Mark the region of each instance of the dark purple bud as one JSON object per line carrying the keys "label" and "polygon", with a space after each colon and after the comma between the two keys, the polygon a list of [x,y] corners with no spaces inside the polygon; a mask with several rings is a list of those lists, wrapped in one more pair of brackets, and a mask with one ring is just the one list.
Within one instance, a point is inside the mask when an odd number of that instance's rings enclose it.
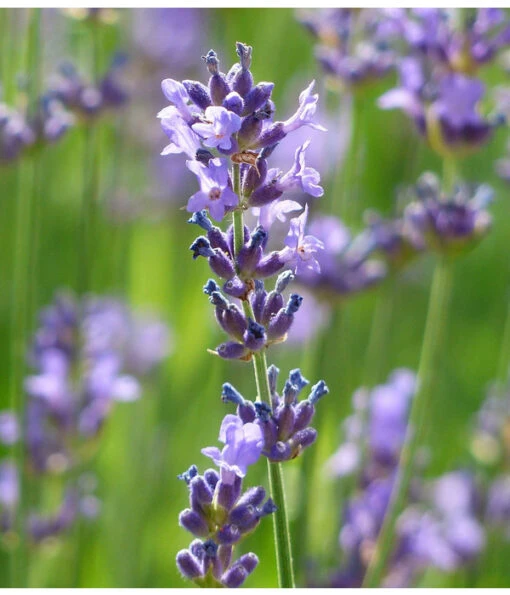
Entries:
{"label": "dark purple bud", "polygon": [[278,428],[278,440],[282,441],[286,441],[291,437],[294,430],[295,416],[295,412],[293,407],[289,405],[284,405],[278,409],[275,414],[275,417]]}
{"label": "dark purple bud", "polygon": [[294,431],[296,432],[307,427],[310,423],[315,413],[315,407],[307,400],[299,402],[295,409],[296,419],[295,417]]}
{"label": "dark purple bud", "polygon": [[207,469],[204,474],[204,478],[207,483],[211,489],[212,490],[214,491],[217,483],[218,483],[219,479],[219,475],[215,469]]}
{"label": "dark purple bud", "polygon": [[257,417],[262,423],[266,423],[271,419],[272,413],[270,405],[264,402],[257,401],[254,405],[257,413]]}
{"label": "dark purple bud", "polygon": [[244,506],[251,505],[257,507],[263,502],[266,496],[266,490],[261,486],[256,486],[251,488],[250,488],[241,496],[236,504],[236,507],[240,506]]}
{"label": "dark purple bud", "polygon": [[254,112],[254,113],[244,118],[240,129],[238,133],[238,138],[241,148],[248,148],[255,144],[262,131],[263,125],[263,121],[267,118],[264,112]]}
{"label": "dark purple bud", "polygon": [[[263,132],[258,141],[257,146],[258,148],[262,148],[273,145],[281,141],[287,135],[284,129],[284,124],[281,122],[276,122]],[[246,108],[246,102],[245,104],[245,110]]]}
{"label": "dark purple bud", "polygon": [[233,547],[228,545],[220,545],[218,549],[218,559],[220,560],[223,570],[227,569],[230,565],[233,551]]}
{"label": "dark purple bud", "polygon": [[283,192],[277,188],[276,184],[270,183],[269,184],[265,184],[257,188],[250,196],[248,202],[251,207],[258,207],[267,205],[281,197],[283,194]]}
{"label": "dark purple bud", "polygon": [[185,529],[197,537],[207,537],[210,532],[207,522],[202,515],[190,509],[184,509],[179,516],[179,524]]}
{"label": "dark purple bud", "polygon": [[237,525],[231,524],[222,526],[216,533],[216,538],[221,545],[232,545],[236,543],[240,540],[241,536],[241,532]]}
{"label": "dark purple bud", "polygon": [[[232,254],[235,252],[234,247],[234,236],[233,227],[231,224],[226,231],[227,240],[230,248],[230,253]],[[250,237],[250,231],[247,225],[243,225],[243,244],[245,244],[249,241]]]}
{"label": "dark purple bud", "polygon": [[211,244],[212,248],[221,250],[228,256],[231,254],[226,235],[219,227],[213,226],[208,232],[207,236]]}
{"label": "dark purple bud", "polygon": [[244,103],[242,97],[236,92],[230,92],[225,98],[223,102],[223,106],[228,110],[233,112],[240,116],[242,114],[244,107]]}
{"label": "dark purple bud", "polygon": [[223,250],[215,248],[209,258],[209,265],[212,270],[220,277],[228,280],[235,276],[235,271],[233,263]]}
{"label": "dark purple bud", "polygon": [[207,211],[205,210],[194,212],[192,216],[188,221],[188,223],[195,224],[199,226],[207,232],[212,228],[212,224],[207,215]]}
{"label": "dark purple bud", "polygon": [[264,347],[266,339],[265,329],[263,326],[251,319],[248,319],[248,327],[243,335],[243,339],[246,347],[252,351],[257,351]]}
{"label": "dark purple bud", "polygon": [[196,465],[191,465],[188,470],[177,476],[178,479],[185,481],[188,486],[192,479],[198,475],[198,469]]}
{"label": "dark purple bud", "polygon": [[243,178],[243,182],[242,186],[243,190],[243,196],[248,197],[263,183],[267,175],[267,163],[266,159],[262,159],[259,157],[256,161],[256,167],[249,166],[247,171]]}
{"label": "dark purple bud", "polygon": [[250,529],[258,521],[258,517],[256,507],[250,504],[244,504],[240,505],[236,505],[230,513],[229,516],[229,522],[235,525],[239,528],[241,532],[245,532],[245,529],[249,527]]}
{"label": "dark purple bud", "polygon": [[273,276],[281,270],[286,264],[281,258],[279,252],[271,252],[270,254],[262,258],[259,263],[255,271],[256,276],[260,278]]}
{"label": "dark purple bud", "polygon": [[183,84],[186,90],[191,101],[201,109],[204,110],[211,105],[211,99],[207,87],[198,81],[184,80]]}
{"label": "dark purple bud", "polygon": [[221,578],[221,582],[228,588],[239,588],[245,581],[248,576],[248,573],[242,565],[236,564],[226,571]]}
{"label": "dark purple bud", "polygon": [[270,322],[273,317],[283,308],[284,304],[284,299],[281,293],[277,293],[276,291],[273,291],[268,294],[261,319],[261,323],[267,326]]}
{"label": "dark purple bud", "polygon": [[293,456],[296,456],[302,450],[314,443],[317,437],[317,432],[314,428],[308,427],[295,433],[290,441],[292,445]]}
{"label": "dark purple bud", "polygon": [[204,557],[206,558],[213,559],[217,557],[218,547],[218,545],[211,539],[207,539],[209,540],[204,541],[202,545],[203,545],[203,549]]}
{"label": "dark purple bud", "polygon": [[300,369],[295,369],[290,371],[289,375],[289,379],[292,384],[298,388],[298,395],[303,388],[309,384],[309,382],[301,373]]}
{"label": "dark purple bud", "polygon": [[257,322],[261,322],[264,307],[267,294],[264,289],[264,285],[262,281],[256,279],[255,284],[255,290],[252,295],[250,299],[255,318]]}
{"label": "dark purple bud", "polygon": [[272,462],[279,462],[291,459],[292,453],[291,446],[285,442],[277,441],[272,447],[269,452],[268,457]]}
{"label": "dark purple bud", "polygon": [[267,334],[268,340],[272,341],[284,338],[286,334],[289,330],[292,324],[294,319],[293,315],[288,314],[285,309],[280,309],[278,313],[271,318],[267,326]]}
{"label": "dark purple bud", "polygon": [[209,161],[214,158],[214,155],[208,150],[201,148],[199,148],[196,153],[195,158],[195,160],[207,166],[209,165]]}
{"label": "dark purple bud", "polygon": [[248,354],[249,352],[243,344],[231,341],[219,345],[216,349],[217,354],[224,359],[240,359]]}
{"label": "dark purple bud", "polygon": [[278,377],[280,371],[275,365],[271,364],[268,369],[268,379],[270,390],[272,395],[277,393],[277,388],[276,388]]}
{"label": "dark purple bud", "polygon": [[310,394],[308,398],[309,402],[314,406],[320,398],[329,393],[329,390],[323,379],[318,382],[318,383],[313,386]]}
{"label": "dark purple bud", "polygon": [[240,251],[237,258],[237,264],[240,272],[243,276],[250,277],[262,257],[263,251],[262,247],[265,241],[267,241],[267,233],[263,228],[259,226],[255,230],[251,236],[250,240]]}
{"label": "dark purple bud", "polygon": [[237,275],[227,281],[223,286],[223,290],[229,295],[233,297],[242,298],[247,292],[247,287],[245,282],[241,280]]}
{"label": "dark purple bud", "polygon": [[200,513],[208,509],[213,499],[213,493],[206,481],[202,476],[196,476],[191,481],[189,485],[190,491],[190,505],[193,510]]}
{"label": "dark purple bud", "polygon": [[207,55],[203,57],[209,72],[211,75],[209,82],[209,91],[213,104],[218,106],[222,104],[223,101],[230,91],[230,89],[223,74],[219,72],[219,61],[216,53],[212,50],[210,50]]}
{"label": "dark purple bud", "polygon": [[[270,451],[274,444],[276,443],[278,435],[278,428],[274,420],[270,417],[263,422],[259,416],[258,422],[261,428],[263,434],[264,440],[264,446],[263,453],[266,454]],[[261,410],[257,410],[258,416]],[[270,409],[268,404],[267,407]],[[257,403],[254,404],[257,406]]]}
{"label": "dark purple bud", "polygon": [[250,552],[245,554],[240,557],[237,563],[244,567],[248,574],[250,574],[254,571],[257,566],[259,562],[258,557],[253,553]]}
{"label": "dark purple bud", "polygon": [[189,249],[193,251],[193,259],[200,257],[198,256],[209,257],[214,256],[214,253],[208,239],[203,236],[200,236],[193,242]]}
{"label": "dark purple bud", "polygon": [[244,423],[250,423],[254,421],[256,416],[255,408],[252,402],[244,399],[240,393],[229,383],[225,383],[223,386],[222,395],[222,402],[231,402],[237,405],[237,414]]}
{"label": "dark purple bud", "polygon": [[224,311],[228,309],[229,305],[230,305],[227,299],[218,291],[214,291],[210,294],[209,301],[219,309]]}
{"label": "dark purple bud", "polygon": [[296,403],[296,399],[299,392],[298,387],[294,385],[288,380],[287,380],[284,387],[283,394],[283,398],[285,405],[293,405]]}
{"label": "dark purple bud", "polygon": [[274,87],[274,83],[261,82],[254,86],[251,90],[244,98],[244,108],[243,115],[245,116],[257,111],[267,103],[271,96],[272,91]]}
{"label": "dark purple bud", "polygon": [[236,475],[234,482],[231,484],[227,484],[220,480],[220,481],[216,487],[217,504],[223,507],[227,511],[231,510],[239,498],[242,486],[242,478]]}
{"label": "dark purple bud", "polygon": [[238,42],[236,44],[236,51],[240,59],[240,68],[236,70],[235,76],[233,78],[233,89],[239,93],[244,98],[251,90],[253,83],[253,78],[249,69],[251,64],[252,47]]}
{"label": "dark purple bud", "polygon": [[198,560],[192,555],[190,551],[185,549],[178,552],[176,558],[176,563],[179,570],[184,577],[190,580],[196,579],[202,576],[201,566]]}
{"label": "dark purple bud", "polygon": [[225,331],[233,337],[241,341],[243,340],[244,334],[247,328],[247,321],[242,311],[234,304],[230,304],[223,316],[223,327]]}

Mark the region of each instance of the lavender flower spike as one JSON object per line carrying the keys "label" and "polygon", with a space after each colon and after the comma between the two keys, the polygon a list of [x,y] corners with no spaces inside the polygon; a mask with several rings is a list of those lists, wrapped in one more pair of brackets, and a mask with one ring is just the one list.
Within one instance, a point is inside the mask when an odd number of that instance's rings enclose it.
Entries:
{"label": "lavender flower spike", "polygon": [[196,212],[207,208],[214,219],[220,221],[224,216],[229,207],[233,207],[237,205],[239,201],[238,197],[229,186],[229,171],[225,162],[218,158],[211,159],[207,167],[196,161],[187,161],[186,164],[189,169],[198,176],[201,188],[201,190],[190,197],[187,206],[188,212]]}
{"label": "lavender flower spike", "polygon": [[242,420],[237,415],[227,414],[221,424],[219,440],[226,445],[221,452],[217,447],[209,447],[202,449],[202,453],[212,459],[222,470],[222,481],[226,484],[232,484],[237,476],[242,478],[246,475],[247,467],[257,462],[261,454],[263,446],[263,436],[259,425],[252,423],[243,424]]}

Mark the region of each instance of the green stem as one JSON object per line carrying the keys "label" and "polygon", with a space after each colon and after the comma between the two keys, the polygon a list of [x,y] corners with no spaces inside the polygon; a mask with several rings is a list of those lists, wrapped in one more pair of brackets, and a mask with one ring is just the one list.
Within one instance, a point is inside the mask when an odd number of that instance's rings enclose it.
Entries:
{"label": "green stem", "polygon": [[[333,208],[333,213],[341,217],[344,222],[349,225],[357,222],[360,200],[359,191],[360,153],[363,137],[363,129],[362,125],[363,117],[363,98],[353,95],[351,99],[352,110],[351,121],[351,136],[343,167],[337,171],[337,178],[335,182],[335,187],[333,200],[340,200],[339,209]],[[342,179],[338,178],[341,171]],[[334,198],[338,192],[338,199]]]}
{"label": "green stem", "polygon": [[[33,251],[34,205],[37,199],[36,176],[36,159],[34,154],[27,154],[20,162],[17,173],[18,186],[16,203],[14,253],[13,260],[14,273],[13,273],[11,358],[10,401],[11,409],[18,413],[19,419],[24,420],[24,403],[23,378],[25,371],[25,357],[31,316],[33,292],[35,285],[35,272],[30,265]],[[16,519],[16,527],[19,543],[11,558],[11,582],[14,586],[23,587],[28,583],[28,559],[29,555],[25,528],[28,493],[27,478],[25,470],[25,456],[23,435],[14,449],[20,478],[19,497]],[[32,77],[27,92],[27,108],[35,107],[38,97],[38,85],[40,69],[40,51],[39,42],[41,9],[34,8],[29,11],[27,43],[24,54],[24,64],[22,70]],[[22,434],[24,434],[24,423],[22,423]]]}
{"label": "green stem", "polygon": [[424,417],[429,403],[441,340],[442,330],[445,325],[452,282],[452,265],[444,258],[437,263],[433,280],[417,379],[418,387],[412,403],[405,442],[400,457],[399,466],[389,505],[370,565],[367,571],[363,586],[367,588],[377,587],[381,584],[388,560],[393,550],[397,520],[404,507],[414,467],[415,457],[421,438]]}
{"label": "green stem", "polygon": [[[268,478],[270,494],[277,508],[273,516],[273,526],[278,577],[279,588],[295,588],[295,583],[292,554],[283,475],[281,463],[272,463],[268,461]],[[264,350],[252,354],[257,392],[256,400],[265,402],[271,406],[271,393],[269,384],[266,354]],[[244,243],[243,232],[243,212],[241,207],[233,212],[234,242],[235,255],[239,253]],[[233,184],[234,190],[241,198],[240,187],[239,164],[233,164]],[[249,300],[243,300],[243,308],[246,316],[255,321],[255,317]]]}
{"label": "green stem", "polygon": [[497,372],[498,390],[502,392],[506,389],[509,381],[510,367],[510,299],[509,301],[501,347]]}
{"label": "green stem", "polygon": [[381,381],[381,375],[385,363],[387,351],[385,347],[389,334],[393,308],[393,298],[394,276],[390,276],[384,282],[380,290],[380,295],[378,296],[372,322],[365,360],[364,379],[364,386],[371,387]]}

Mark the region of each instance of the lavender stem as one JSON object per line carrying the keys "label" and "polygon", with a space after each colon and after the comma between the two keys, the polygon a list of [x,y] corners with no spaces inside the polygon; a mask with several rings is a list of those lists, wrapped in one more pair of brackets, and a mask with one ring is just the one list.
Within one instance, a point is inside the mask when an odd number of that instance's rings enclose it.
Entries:
{"label": "lavender stem", "polygon": [[425,330],[418,372],[418,388],[412,403],[406,438],[400,457],[398,470],[385,520],[378,539],[371,563],[368,567],[363,587],[372,588],[380,585],[389,558],[393,549],[397,520],[403,509],[414,468],[415,456],[421,439],[424,418],[429,402],[439,348],[441,344],[442,330],[445,324],[452,283],[452,264],[445,257],[441,257],[436,267],[432,284]]}
{"label": "lavender stem", "polygon": [[[270,494],[277,508],[273,516],[273,525],[279,588],[295,588],[295,584],[288,518],[287,513],[285,491],[281,463],[271,463],[268,459],[268,478]],[[268,380],[267,363],[265,351],[253,353],[253,361],[257,393],[256,400],[271,404],[271,394]],[[243,209],[238,209],[233,212],[234,246],[235,254],[238,254],[243,245]],[[240,185],[240,179],[239,164],[233,164],[233,181],[234,191],[242,200]],[[255,318],[251,304],[248,300],[243,300],[243,306],[246,316],[254,320]]]}

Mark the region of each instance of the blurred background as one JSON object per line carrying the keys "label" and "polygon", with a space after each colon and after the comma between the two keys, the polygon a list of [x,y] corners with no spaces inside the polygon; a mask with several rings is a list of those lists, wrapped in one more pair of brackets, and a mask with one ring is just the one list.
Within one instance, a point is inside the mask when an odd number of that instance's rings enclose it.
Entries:
{"label": "blurred background", "polygon": [[[342,170],[351,136],[353,106],[358,105],[357,127],[361,140],[356,177],[356,203],[349,222],[354,231],[362,229],[362,210],[375,209],[387,217],[395,213],[398,194],[427,170],[441,173],[441,161],[418,136],[411,122],[401,112],[380,110],[375,100],[397,82],[395,72],[367,87],[357,99],[327,80],[314,56],[314,40],[292,9],[104,9],[62,10],[0,9],[2,108],[26,115],[34,99],[56,89],[69,100],[67,109],[48,101],[34,117],[32,132],[22,130],[28,121],[9,115],[15,141],[3,137],[0,183],[0,411],[12,407],[13,383],[31,372],[25,355],[39,323],[38,313],[62,290],[121,298],[135,310],[163,321],[168,329],[161,357],[142,382],[141,399],[116,404],[96,440],[84,469],[94,473],[94,501],[99,510],[68,530],[28,546],[27,585],[35,587],[186,587],[175,566],[175,553],[189,544],[190,537],[177,523],[178,514],[187,504],[187,489],[176,477],[194,463],[205,469],[201,448],[217,444],[218,427],[227,410],[220,400],[221,383],[229,381],[248,397],[254,397],[254,380],[249,364],[223,361],[206,351],[224,340],[201,288],[211,275],[204,258],[194,262],[188,249],[196,235],[183,208],[197,183],[180,156],[159,156],[167,141],[155,114],[168,104],[159,87],[163,78],[208,80],[202,57],[213,47],[225,71],[236,61],[235,41],[253,46],[252,72],[256,81],[275,81],[276,118],[284,119],[295,111],[299,92],[315,78],[320,96],[319,120],[329,133],[311,132],[310,162],[321,174],[325,195],[311,204],[312,213],[335,214],[335,194],[342,189]],[[426,472],[433,478],[451,469],[473,465],[469,445],[474,416],[498,370],[508,300],[510,216],[507,183],[496,174],[495,163],[505,156],[508,131],[503,125],[482,151],[459,162],[459,177],[469,182],[488,183],[494,188],[493,229],[485,240],[456,264],[452,300],[425,433],[430,457]],[[299,367],[312,382],[325,377],[331,392],[317,410],[318,444],[285,468],[293,536],[303,536],[298,555],[298,584],[319,583],[340,564],[338,537],[346,485],[325,473],[325,463],[341,444],[341,422],[352,410],[352,394],[364,381],[371,325],[381,286],[340,299],[317,302],[307,318],[313,322],[270,351],[269,360],[283,371]],[[391,323],[386,334],[377,382],[383,382],[394,367],[418,368],[434,257],[427,253],[397,275],[391,290]],[[477,567],[446,573],[432,568],[421,575],[420,584],[434,586],[506,586],[510,583],[509,546],[505,539],[491,538]],[[246,584],[250,587],[271,587],[276,585],[271,522],[267,521],[240,548],[256,552],[262,563]],[[25,484],[31,508],[54,511],[62,492],[61,478],[29,474]],[[15,545],[6,533],[0,552],[0,586],[11,585],[10,558]],[[492,88],[508,85],[510,75],[496,61],[483,70],[483,79]],[[250,474],[250,485],[266,484],[265,465],[259,463]],[[84,221],[83,203],[88,198],[96,203],[92,223]],[[94,237],[85,250],[80,242],[84,225],[93,225]],[[283,169],[292,163],[294,145],[280,156]],[[308,504],[303,518],[304,493]]]}

